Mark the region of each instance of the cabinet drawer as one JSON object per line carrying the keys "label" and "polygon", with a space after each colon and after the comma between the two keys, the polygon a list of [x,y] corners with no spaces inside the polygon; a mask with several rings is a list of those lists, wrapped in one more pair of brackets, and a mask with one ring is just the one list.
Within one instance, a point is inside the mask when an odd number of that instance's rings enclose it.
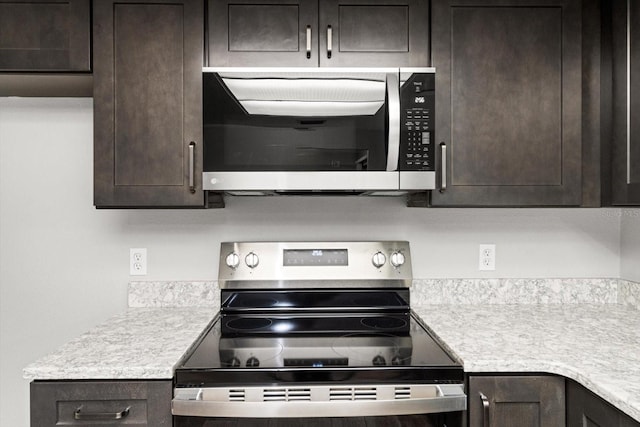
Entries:
{"label": "cabinet drawer", "polygon": [[172,394],[172,381],[93,381],[89,382],[77,381],[37,381],[31,383],[31,426],[43,427],[64,425],[75,426],[139,426],[170,427],[172,422],[170,405]]}

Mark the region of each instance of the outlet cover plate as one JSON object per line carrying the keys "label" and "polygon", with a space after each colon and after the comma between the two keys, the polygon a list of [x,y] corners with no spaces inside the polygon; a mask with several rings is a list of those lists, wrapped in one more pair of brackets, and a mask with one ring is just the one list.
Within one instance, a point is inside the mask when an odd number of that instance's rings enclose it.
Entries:
{"label": "outlet cover plate", "polygon": [[495,271],[496,253],[496,244],[479,244],[479,271]]}
{"label": "outlet cover plate", "polygon": [[147,248],[130,248],[130,275],[134,276],[147,275]]}

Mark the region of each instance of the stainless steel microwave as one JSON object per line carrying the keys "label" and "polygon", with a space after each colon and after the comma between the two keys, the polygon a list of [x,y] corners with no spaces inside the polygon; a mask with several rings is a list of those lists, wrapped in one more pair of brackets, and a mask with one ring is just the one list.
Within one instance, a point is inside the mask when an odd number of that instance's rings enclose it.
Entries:
{"label": "stainless steel microwave", "polygon": [[435,68],[204,68],[203,72],[204,139],[203,158],[203,186],[205,190],[242,194],[325,192],[379,194],[400,194],[407,191],[435,189],[434,138]]}

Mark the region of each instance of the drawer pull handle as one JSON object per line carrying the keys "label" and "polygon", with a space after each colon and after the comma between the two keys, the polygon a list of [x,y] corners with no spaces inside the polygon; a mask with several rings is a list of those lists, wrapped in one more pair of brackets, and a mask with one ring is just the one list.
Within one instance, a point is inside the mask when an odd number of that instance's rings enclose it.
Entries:
{"label": "drawer pull handle", "polygon": [[75,410],[74,415],[74,420],[118,420],[126,418],[130,412],[130,405],[120,412],[110,413],[102,412],[86,413],[82,412],[82,405]]}

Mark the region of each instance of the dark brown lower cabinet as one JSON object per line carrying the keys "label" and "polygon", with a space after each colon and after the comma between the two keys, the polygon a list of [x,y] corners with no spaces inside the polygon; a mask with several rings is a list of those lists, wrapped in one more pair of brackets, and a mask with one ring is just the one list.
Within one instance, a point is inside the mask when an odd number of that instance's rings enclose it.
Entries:
{"label": "dark brown lower cabinet", "polygon": [[505,427],[509,426],[526,427],[565,427],[565,381],[563,377],[549,376],[470,376],[468,393],[469,399],[469,427]]}
{"label": "dark brown lower cabinet", "polygon": [[97,426],[106,427],[127,425],[125,426],[172,427],[171,403],[172,395],[172,380],[160,381],[35,381],[31,383],[31,427],[68,426]]}
{"label": "dark brown lower cabinet", "polygon": [[566,389],[567,397],[567,427],[640,427],[640,423],[632,419],[584,387],[572,381],[568,380]]}

